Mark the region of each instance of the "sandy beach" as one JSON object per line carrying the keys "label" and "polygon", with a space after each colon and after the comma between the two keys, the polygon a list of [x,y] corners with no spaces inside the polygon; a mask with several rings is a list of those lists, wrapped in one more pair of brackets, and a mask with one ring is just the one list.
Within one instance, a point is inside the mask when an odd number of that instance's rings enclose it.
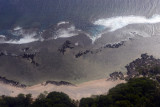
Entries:
{"label": "sandy beach", "polygon": [[69,97],[75,100],[80,100],[82,98],[89,97],[93,95],[95,95],[106,94],[109,90],[110,89],[114,87],[118,84],[123,83],[125,83],[126,82],[122,80],[112,81],[108,81],[105,79],[99,79],[101,80],[97,80],[91,81],[76,85],[77,86],[58,86],[50,84],[49,84],[45,86],[41,84],[40,84],[25,88],[19,88],[9,85],[2,83],[0,83],[0,95],[15,96],[16,96],[21,93],[26,94],[32,94],[33,98],[36,98],[40,93],[44,93],[46,90],[48,93],[53,91],[62,92],[63,92],[69,95]]}

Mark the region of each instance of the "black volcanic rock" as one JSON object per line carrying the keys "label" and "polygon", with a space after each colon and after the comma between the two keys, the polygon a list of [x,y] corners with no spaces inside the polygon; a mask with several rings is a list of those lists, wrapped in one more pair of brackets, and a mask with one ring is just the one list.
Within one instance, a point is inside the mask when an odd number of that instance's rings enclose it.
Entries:
{"label": "black volcanic rock", "polygon": [[57,50],[64,55],[64,54],[66,51],[66,49],[73,49],[75,47],[71,46],[71,42],[68,40],[64,42],[62,46]]}
{"label": "black volcanic rock", "polygon": [[92,49],[78,52],[75,56],[77,58],[78,58],[84,55],[91,53],[92,54],[96,54],[103,51],[103,49],[108,48],[118,48],[124,45],[125,41],[120,41],[122,42],[111,44],[106,44],[106,45],[96,49]]}
{"label": "black volcanic rock", "polygon": [[22,53],[18,55],[19,54],[12,53],[8,53],[10,52],[4,51],[0,52],[0,56],[5,56],[12,57],[16,57],[29,60],[31,61],[31,63],[37,66],[39,66],[39,65],[34,59],[36,55],[36,53],[24,53],[30,48],[25,48],[27,49],[22,49],[26,51],[22,54]]}
{"label": "black volcanic rock", "polygon": [[2,82],[2,83],[10,85],[21,88],[25,88],[28,87],[24,84],[22,84],[16,81],[6,79],[5,77],[1,77],[0,75],[0,82]]}
{"label": "black volcanic rock", "polygon": [[160,82],[160,59],[157,59],[152,56],[152,55],[150,56],[145,53],[146,54],[141,54],[141,58],[138,58],[130,63],[126,66],[127,71],[127,75],[125,78],[122,72],[114,72],[110,74],[110,78],[107,80],[111,80],[114,81],[119,79],[121,80],[125,80],[123,79],[128,80],[132,78],[139,77],[140,77],[140,76],[152,78],[152,79],[157,81]]}
{"label": "black volcanic rock", "polygon": [[145,76],[154,75],[160,74],[160,67],[159,69],[160,65],[160,59],[157,59],[152,56],[150,56],[146,54],[142,54],[141,56],[142,57],[135,60],[126,66],[127,71],[127,75],[132,78],[133,77],[141,75]]}
{"label": "black volcanic rock", "polygon": [[74,84],[64,81],[56,82],[58,81],[46,81],[44,85],[47,86],[45,85],[52,84],[58,86],[64,85],[69,86],[76,86]]}
{"label": "black volcanic rock", "polygon": [[114,72],[110,74],[110,78],[107,80],[111,80],[114,81],[120,79],[120,80],[124,80],[125,79],[123,73],[121,72]]}
{"label": "black volcanic rock", "polygon": [[75,56],[77,58],[78,58],[91,52],[90,50],[85,50],[87,51],[77,53]]}
{"label": "black volcanic rock", "polygon": [[122,42],[112,44],[108,44],[103,47],[105,48],[118,48],[124,45],[125,41],[120,41]]}

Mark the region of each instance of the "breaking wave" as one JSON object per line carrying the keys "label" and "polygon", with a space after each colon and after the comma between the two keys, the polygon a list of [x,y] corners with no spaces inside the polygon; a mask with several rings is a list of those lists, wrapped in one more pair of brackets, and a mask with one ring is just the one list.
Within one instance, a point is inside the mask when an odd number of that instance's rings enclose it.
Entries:
{"label": "breaking wave", "polygon": [[[144,16],[136,16],[132,15],[128,16],[120,16],[108,18],[98,19],[98,20],[93,22],[94,26],[92,26],[88,32],[87,32],[80,30],[76,29],[74,25],[73,25],[68,22],[62,21],[58,23],[57,24],[57,28],[58,28],[55,33],[53,39],[62,38],[67,38],[79,35],[79,33],[84,33],[91,39],[93,43],[98,39],[101,38],[102,35],[108,32],[113,32],[122,28],[126,27],[127,25],[136,24],[153,24],[160,23],[160,15],[156,14],[149,18],[148,18]],[[12,34],[17,35],[22,35],[22,37],[21,38],[17,40],[13,39],[6,41],[3,40],[1,43],[19,44],[23,44],[38,41],[40,41],[42,38],[40,40],[40,36],[36,33],[32,32],[33,33],[24,34],[24,32],[22,28],[18,26],[19,27],[14,28]],[[4,35],[0,35],[0,37],[4,39],[5,37]],[[68,27],[63,27],[66,25]],[[38,37],[36,36],[38,35]]]}
{"label": "breaking wave", "polygon": [[[103,19],[98,19],[97,21],[93,22],[94,26],[91,27],[88,32],[85,32],[85,33],[92,41],[93,44],[97,39],[101,38],[102,35],[108,32],[113,32],[122,28],[126,27],[127,25],[136,24],[153,24],[160,23],[160,15],[153,15],[152,17],[148,18],[144,16],[137,16],[132,15],[128,16],[120,16]],[[78,35],[80,33],[76,30],[75,26],[71,26],[67,28],[63,28],[59,29],[56,31],[56,36],[55,34],[54,39],[61,38],[66,38]],[[63,24],[69,24],[69,22],[62,21],[57,24],[59,26]]]}
{"label": "breaking wave", "polygon": [[69,22],[63,21],[60,22],[56,25],[59,26],[65,24],[69,24]]}
{"label": "breaking wave", "polygon": [[104,19],[100,19],[94,22],[95,25],[99,25],[106,26],[104,27],[111,29],[108,31],[112,32],[122,28],[128,25],[133,24],[153,24],[160,23],[160,15],[154,15],[150,18],[147,18],[143,16],[136,16],[133,15],[129,16],[121,16],[109,18]]}
{"label": "breaking wave", "polygon": [[[61,38],[66,38],[78,35],[78,31],[77,33],[75,26],[71,25],[73,26],[71,26],[67,28],[62,28],[57,30],[55,35],[54,38],[54,39]],[[64,23],[63,22],[63,24],[64,24]]]}
{"label": "breaking wave", "polygon": [[2,43],[15,44],[25,44],[37,41],[40,41],[40,38],[36,38],[31,35],[27,36],[23,36],[25,37],[18,39],[20,40],[4,40],[0,42]]}
{"label": "breaking wave", "polygon": [[33,42],[38,41],[40,40],[38,38],[34,38],[30,36],[24,36],[26,37],[19,39],[21,40],[11,40],[2,42],[2,43],[15,44],[24,44]]}
{"label": "breaking wave", "polygon": [[0,38],[5,38],[5,35],[0,35]]}
{"label": "breaking wave", "polygon": [[41,39],[39,38],[41,37],[37,36],[37,32],[36,31],[32,31],[28,30],[28,31],[24,29],[21,28],[23,27],[18,27],[14,28],[14,29],[9,31],[9,32],[11,36],[8,37],[8,35],[0,35],[0,43],[16,44],[24,44],[33,42],[38,41]]}
{"label": "breaking wave", "polygon": [[23,28],[19,26],[18,26],[13,29],[14,31],[21,30]]}

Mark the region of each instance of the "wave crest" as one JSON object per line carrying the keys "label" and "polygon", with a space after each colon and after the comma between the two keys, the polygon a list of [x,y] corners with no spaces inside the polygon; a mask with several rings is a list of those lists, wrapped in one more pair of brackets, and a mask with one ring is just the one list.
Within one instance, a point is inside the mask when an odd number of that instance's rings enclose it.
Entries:
{"label": "wave crest", "polygon": [[109,18],[104,19],[100,19],[94,22],[95,25],[99,25],[106,26],[104,27],[111,29],[108,31],[112,32],[122,28],[128,25],[133,24],[153,24],[160,23],[160,15],[154,15],[150,18],[147,18],[143,16],[136,16],[133,15],[129,16],[120,16]]}

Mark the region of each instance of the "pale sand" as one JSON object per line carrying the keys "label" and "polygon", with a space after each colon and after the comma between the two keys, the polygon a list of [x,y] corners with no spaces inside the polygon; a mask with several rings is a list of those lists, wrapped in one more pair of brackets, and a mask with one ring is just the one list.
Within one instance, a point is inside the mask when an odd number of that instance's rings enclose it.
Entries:
{"label": "pale sand", "polygon": [[123,83],[125,83],[126,82],[121,80],[113,81],[106,81],[106,79],[99,79],[101,80],[96,80],[88,82],[83,83],[76,86],[57,86],[50,84],[49,84],[45,86],[40,84],[25,88],[25,89],[15,87],[1,83],[0,84],[0,95],[2,95],[13,96],[13,97],[18,95],[19,93],[28,94],[28,93],[32,94],[33,98],[36,98],[40,93],[44,93],[44,91],[50,92],[54,91],[67,93],[66,94],[71,98],[75,100],[80,100],[82,98],[89,97],[93,95],[95,95],[106,94],[109,90],[110,89],[114,87],[118,84]]}

